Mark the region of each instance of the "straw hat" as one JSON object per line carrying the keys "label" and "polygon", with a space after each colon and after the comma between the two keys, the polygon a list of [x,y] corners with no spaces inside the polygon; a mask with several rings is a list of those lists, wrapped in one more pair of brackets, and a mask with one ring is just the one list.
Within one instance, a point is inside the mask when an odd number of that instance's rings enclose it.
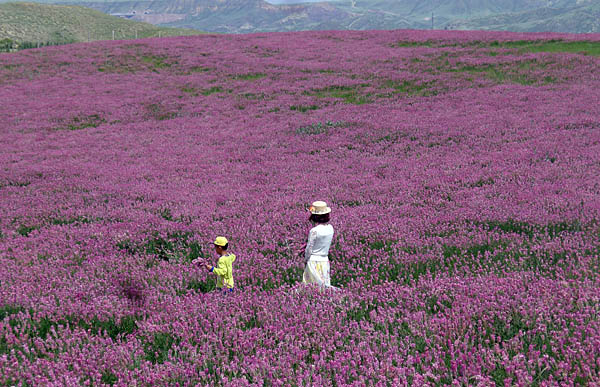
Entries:
{"label": "straw hat", "polygon": [[331,212],[331,208],[327,206],[326,202],[322,201],[314,201],[309,209],[311,213],[311,214],[318,215],[322,215],[327,214]]}
{"label": "straw hat", "polygon": [[225,237],[219,236],[215,239],[214,243],[215,245],[223,247],[227,245],[228,244],[228,240]]}

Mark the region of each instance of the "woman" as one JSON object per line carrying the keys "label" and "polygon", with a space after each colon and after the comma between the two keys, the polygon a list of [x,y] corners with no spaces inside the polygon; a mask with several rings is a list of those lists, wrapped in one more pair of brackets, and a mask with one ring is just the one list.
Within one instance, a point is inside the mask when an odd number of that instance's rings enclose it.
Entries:
{"label": "woman", "polygon": [[331,210],[324,201],[317,201],[312,203],[310,210],[310,220],[315,226],[310,230],[304,254],[305,254],[306,265],[303,276],[303,283],[308,284],[317,284],[324,287],[331,287],[330,280],[330,267],[328,255],[334,232],[332,225],[329,224]]}

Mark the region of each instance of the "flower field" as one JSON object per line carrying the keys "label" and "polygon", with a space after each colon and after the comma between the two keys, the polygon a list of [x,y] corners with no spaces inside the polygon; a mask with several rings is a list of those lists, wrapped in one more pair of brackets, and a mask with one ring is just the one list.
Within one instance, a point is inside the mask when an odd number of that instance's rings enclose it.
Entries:
{"label": "flower field", "polygon": [[[365,31],[218,35],[77,44],[0,55],[0,385],[239,386],[357,386],[442,385],[505,386],[598,385],[600,377],[600,35],[531,34],[435,31]],[[336,231],[331,252],[332,282],[342,290],[321,292],[300,285],[305,260],[296,254],[309,233],[307,205],[323,199],[332,207],[332,223]],[[226,295],[214,291],[214,275],[190,263],[198,257],[217,262],[212,243],[216,235],[226,235],[237,258],[234,265],[235,291]]]}

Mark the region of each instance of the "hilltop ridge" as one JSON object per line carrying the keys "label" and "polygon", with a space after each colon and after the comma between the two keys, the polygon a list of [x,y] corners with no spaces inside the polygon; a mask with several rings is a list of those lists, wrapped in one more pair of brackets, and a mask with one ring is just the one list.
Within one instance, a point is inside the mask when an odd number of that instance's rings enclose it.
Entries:
{"label": "hilltop ridge", "polygon": [[[234,33],[305,30],[430,29],[486,29],[530,31],[592,32],[598,30],[600,18],[592,19],[587,14],[594,5],[592,0],[419,0],[341,0],[326,2],[299,2],[286,1],[275,4],[262,0],[150,0],[146,1],[99,1],[78,3],[107,13],[125,15],[134,20],[169,26],[201,29],[205,31]],[[522,26],[514,21],[515,14],[520,18],[530,17],[529,26]]]}
{"label": "hilltop ridge", "polygon": [[522,32],[551,31],[558,32],[585,33],[593,33],[600,32],[600,4],[595,5],[577,6],[566,9],[544,8],[521,12],[502,14],[478,18],[453,21],[448,26],[449,29],[469,30],[508,30]]}
{"label": "hilltop ridge", "polygon": [[292,0],[280,1],[276,4],[262,0],[84,0],[58,0],[59,4],[79,5],[132,21],[144,22],[159,26],[190,29],[221,33],[242,33],[307,30],[377,30],[410,29],[501,30],[533,32],[561,32],[590,33],[600,31],[600,4],[592,0],[369,0],[343,0],[294,3]]}
{"label": "hilltop ridge", "polygon": [[16,2],[0,4],[0,40],[9,41],[20,43],[27,42],[34,43],[38,42],[54,44],[112,39],[115,30],[115,39],[127,39],[157,36],[170,36],[199,34],[201,32],[188,29],[169,28],[110,16],[98,11],[80,6],[68,5],[56,5],[33,3]]}

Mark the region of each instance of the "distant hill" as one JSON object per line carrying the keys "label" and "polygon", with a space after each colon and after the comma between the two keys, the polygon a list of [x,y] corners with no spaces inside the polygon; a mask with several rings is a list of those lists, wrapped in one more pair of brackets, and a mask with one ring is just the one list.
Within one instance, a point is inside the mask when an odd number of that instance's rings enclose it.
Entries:
{"label": "distant hill", "polygon": [[[269,3],[274,4],[295,4],[306,3],[317,2],[321,2],[324,0],[265,0]],[[332,0],[329,2],[341,1],[343,0]]]}
{"label": "distant hill", "polygon": [[[553,17],[558,17],[574,8],[589,5],[599,0],[345,0],[337,4],[340,8],[358,13],[365,13],[385,10],[389,14],[394,14],[409,22],[416,28],[431,28],[431,20],[432,14],[434,19],[434,28],[443,29],[446,25],[460,21],[481,20],[476,24],[484,28],[489,17],[491,22],[497,16],[504,16],[516,13],[525,17],[529,16],[535,18],[538,13],[550,9],[555,9]],[[500,22],[508,26],[512,22],[509,17]],[[568,32],[576,32],[572,30]]]}
{"label": "distant hill", "polygon": [[451,22],[446,26],[450,29],[467,30],[503,30],[525,32],[541,32],[545,31],[562,32],[587,33],[596,33],[600,32],[600,4],[583,6],[559,9],[547,8],[538,9],[530,11],[515,13],[509,13],[480,18],[476,18],[468,20],[460,20]]}
{"label": "distant hill", "polygon": [[57,0],[85,6],[113,15],[119,15],[130,20],[178,28],[189,28],[211,32],[236,33],[307,30],[424,29],[483,29],[527,31],[598,32],[599,17],[597,11],[599,0],[339,0],[327,2],[307,2],[303,0],[254,0],[97,0],[92,2],[79,0]]}
{"label": "distant hill", "polygon": [[[554,30],[564,32],[592,32],[597,24],[590,16],[578,11],[584,7],[595,7],[591,4],[596,0],[344,0],[290,4],[294,0],[276,0],[281,4],[274,4],[261,0],[158,0],[154,1],[128,1],[88,3],[84,5],[110,13],[135,13],[134,19],[170,26],[201,29],[207,31],[237,33],[265,31],[375,29],[424,29],[433,28],[489,29],[512,30]],[[514,24],[513,14],[539,21],[530,25]],[[470,21],[475,21],[471,28]]]}
{"label": "distant hill", "polygon": [[98,11],[79,6],[54,5],[34,3],[0,3],[0,40],[22,43],[26,42],[33,43],[39,42],[44,43],[56,44],[94,40],[107,40],[113,38],[113,31],[115,31],[115,39],[131,39],[136,37],[136,32],[138,38],[157,36],[172,36],[197,34],[201,32],[188,29],[179,29],[160,27],[146,23],[142,23],[104,14]]}
{"label": "distant hill", "polygon": [[498,13],[519,11],[533,9],[537,8],[546,4],[546,0],[400,0],[351,0],[343,2],[347,8],[349,6],[358,12],[364,12],[370,10],[385,10],[388,12],[403,16],[417,22],[426,21],[430,21],[431,15],[441,23],[458,18],[469,18],[479,16],[486,16]]}
{"label": "distant hill", "polygon": [[157,0],[155,1],[118,1],[114,2],[98,1],[79,4],[110,14],[127,14],[136,20],[176,27],[195,28],[213,32],[233,33],[308,30],[384,29],[415,28],[412,23],[397,15],[380,10],[369,10],[358,12],[343,7],[343,2],[327,2],[275,5],[262,0]]}
{"label": "distant hill", "polygon": [[261,0],[157,0],[155,1],[124,1],[110,2],[100,1],[81,3],[82,5],[96,9],[109,14],[126,14],[135,20],[178,27],[195,28],[203,25],[203,30],[217,32],[241,33],[245,32],[308,29],[322,29],[328,27],[339,29],[343,29],[343,21],[348,18],[348,13],[328,4],[280,5],[274,5]]}

